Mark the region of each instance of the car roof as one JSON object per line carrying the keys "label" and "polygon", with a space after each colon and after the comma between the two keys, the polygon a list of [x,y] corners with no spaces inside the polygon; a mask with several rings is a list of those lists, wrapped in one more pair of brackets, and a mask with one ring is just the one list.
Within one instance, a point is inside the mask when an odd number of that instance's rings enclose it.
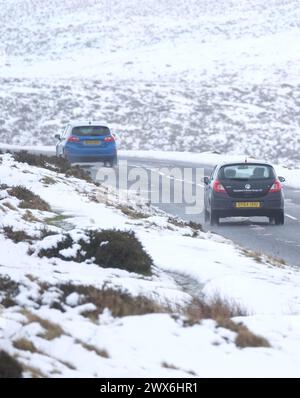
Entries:
{"label": "car roof", "polygon": [[102,121],[96,121],[86,120],[83,120],[79,121],[73,121],[68,124],[72,127],[92,126],[103,126],[107,127],[107,123]]}
{"label": "car roof", "polygon": [[237,161],[235,162],[222,162],[218,164],[217,165],[218,169],[219,168],[226,166],[230,166],[242,164],[248,165],[246,164],[255,165],[265,166],[274,167],[270,164],[265,162],[255,161],[249,161],[245,162],[241,161]]}

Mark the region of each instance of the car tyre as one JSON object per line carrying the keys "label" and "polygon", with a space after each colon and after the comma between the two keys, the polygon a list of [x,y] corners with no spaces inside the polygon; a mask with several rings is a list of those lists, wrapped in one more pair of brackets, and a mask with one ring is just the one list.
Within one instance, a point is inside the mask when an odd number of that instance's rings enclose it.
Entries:
{"label": "car tyre", "polygon": [[206,208],[204,211],[204,216],[205,222],[209,222],[210,220],[210,215],[208,211],[207,210]]}
{"label": "car tyre", "polygon": [[281,211],[275,214],[275,225],[284,225],[284,213],[285,212]]}
{"label": "car tyre", "polygon": [[108,163],[110,168],[111,167],[116,167],[118,163],[117,157],[112,158]]}
{"label": "car tyre", "polygon": [[213,226],[218,225],[219,223],[219,216],[216,212],[211,209],[210,214],[210,225]]}
{"label": "car tyre", "polygon": [[275,220],[275,217],[274,216],[270,216],[269,218],[269,222],[270,224],[274,224]]}

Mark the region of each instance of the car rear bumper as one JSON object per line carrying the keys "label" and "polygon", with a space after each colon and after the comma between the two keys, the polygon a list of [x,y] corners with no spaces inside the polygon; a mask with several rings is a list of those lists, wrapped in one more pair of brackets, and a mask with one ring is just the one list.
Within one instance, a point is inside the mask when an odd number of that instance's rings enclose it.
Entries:
{"label": "car rear bumper", "polygon": [[[228,196],[226,197],[214,197],[212,203],[212,209],[216,212],[221,216],[225,217],[240,216],[272,216],[280,211],[284,211],[284,201],[282,193],[270,193],[264,197],[258,198],[233,198]],[[236,202],[260,202],[260,208],[236,208]]]}
{"label": "car rear bumper", "polygon": [[117,151],[115,146],[111,146],[104,148],[91,148],[79,149],[72,147],[67,147],[66,145],[65,152],[66,158],[71,162],[93,162],[111,160],[115,159],[117,156]]}

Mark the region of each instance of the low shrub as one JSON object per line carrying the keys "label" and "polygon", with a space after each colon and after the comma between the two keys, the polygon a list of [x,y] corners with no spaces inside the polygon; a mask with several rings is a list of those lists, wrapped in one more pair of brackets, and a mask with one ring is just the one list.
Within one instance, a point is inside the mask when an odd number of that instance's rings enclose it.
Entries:
{"label": "low shrub", "polygon": [[15,230],[10,226],[6,226],[2,228],[4,229],[3,230],[5,237],[11,240],[15,243],[27,241],[31,242],[33,238],[24,231],[20,230]]}
{"label": "low shrub", "polygon": [[11,188],[8,191],[10,195],[15,197],[21,201],[20,205],[19,206],[20,208],[29,209],[35,209],[43,211],[51,211],[50,205],[46,202],[39,196],[35,194],[31,191],[25,187],[21,186],[15,186]]}
{"label": "low shrub", "polygon": [[22,368],[18,361],[4,351],[0,351],[0,378],[22,378]]}
{"label": "low shrub", "polygon": [[22,152],[17,152],[12,155],[16,161],[34,166],[48,169],[48,170],[65,174],[66,176],[70,176],[85,180],[89,182],[92,182],[91,176],[84,170],[78,166],[72,166],[67,160],[55,156],[51,156],[32,154],[25,151],[20,151]]}
{"label": "low shrub", "polygon": [[135,272],[143,274],[150,274],[151,272],[152,259],[144,249],[140,241],[136,237],[134,231],[103,230],[105,231],[90,231],[88,234],[89,242],[81,241],[80,243],[84,252],[86,252],[85,257],[89,259],[91,258],[95,258],[95,263],[104,268],[118,268],[126,270],[130,272]]}
{"label": "low shrub", "polygon": [[0,304],[6,308],[14,306],[16,303],[14,299],[19,293],[19,285],[8,276],[0,276]]}
{"label": "low shrub", "polygon": [[242,316],[247,315],[246,311],[237,303],[233,301],[230,301],[219,296],[215,295],[213,298],[208,301],[201,299],[194,299],[188,307],[187,310],[188,317],[191,322],[197,322],[202,319],[212,319],[216,320],[221,319],[229,319],[233,317]]}
{"label": "low shrub", "polygon": [[169,312],[168,309],[143,296],[134,297],[126,293],[109,288],[98,289],[92,286],[88,286],[67,284],[57,286],[62,292],[62,296],[61,300],[65,303],[67,297],[74,292],[83,297],[80,304],[90,303],[94,304],[97,310],[86,313],[86,316],[97,319],[98,315],[102,313],[104,309],[108,308],[114,317],[120,317],[134,315],[142,315],[152,313],[162,313]]}
{"label": "low shrub", "polygon": [[73,261],[82,262],[92,259],[94,263],[104,268],[117,268],[146,275],[150,275],[153,262],[151,258],[133,232],[113,230],[105,230],[101,231],[87,231],[87,240],[82,239],[78,242],[81,248],[74,257],[66,257],[61,251],[72,247],[75,242],[68,233],[55,247],[40,250],[38,254],[41,258],[45,256],[49,258],[57,257],[67,261]]}
{"label": "low shrub", "polygon": [[251,347],[270,347],[270,343],[264,337],[257,335],[252,332],[243,324],[234,322],[231,318],[234,317],[247,315],[246,311],[238,303],[224,299],[217,295],[208,302],[198,299],[194,299],[186,311],[187,319],[187,323],[189,326],[199,322],[203,319],[212,319],[216,321],[218,327],[228,329],[236,333],[235,342],[236,346],[240,348]]}

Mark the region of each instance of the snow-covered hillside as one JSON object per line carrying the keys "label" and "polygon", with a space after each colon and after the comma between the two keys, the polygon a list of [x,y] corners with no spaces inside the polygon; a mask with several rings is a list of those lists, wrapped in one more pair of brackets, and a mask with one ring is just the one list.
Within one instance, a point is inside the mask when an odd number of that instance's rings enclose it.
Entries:
{"label": "snow-covered hillside", "polygon": [[53,143],[52,134],[58,131],[70,119],[85,118],[106,120],[113,129],[121,134],[123,149],[151,149],[201,151],[216,149],[228,153],[243,153],[293,164],[298,163],[300,146],[299,129],[300,79],[299,75],[300,57],[300,9],[298,1],[227,0],[132,0],[128,1],[112,0],[0,0],[0,32],[2,40],[0,47],[0,141],[18,144]]}
{"label": "snow-covered hillside", "polygon": [[[141,202],[136,204],[132,196],[132,208],[113,192],[56,171],[52,163],[48,160],[45,165],[52,170],[17,162],[9,155],[0,155],[0,250],[1,254],[0,275],[0,348],[18,360],[26,377],[190,377],[300,377],[299,343],[300,277],[299,270],[284,265],[281,261],[244,250],[216,235],[202,232],[200,226],[173,219]],[[117,263],[110,267],[99,263],[99,257],[87,255],[92,247],[89,233],[113,229],[134,232],[153,262],[148,272],[130,272]],[[114,241],[108,238],[96,246],[105,252]]]}

